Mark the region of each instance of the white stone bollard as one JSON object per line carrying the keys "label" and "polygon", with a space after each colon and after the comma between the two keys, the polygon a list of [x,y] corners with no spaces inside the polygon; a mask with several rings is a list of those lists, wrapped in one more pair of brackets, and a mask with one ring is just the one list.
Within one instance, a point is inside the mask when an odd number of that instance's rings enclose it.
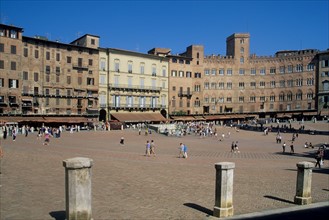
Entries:
{"label": "white stone bollard", "polygon": [[311,195],[311,190],[312,172],[312,168],[314,168],[314,164],[310,162],[300,162],[296,164],[298,169],[297,173],[296,194],[294,198],[294,200],[295,204],[304,205],[311,204],[312,200]]}
{"label": "white stone bollard", "polygon": [[65,182],[66,204],[66,220],[92,220],[91,193],[91,168],[93,164],[93,160],[88,158],[77,157],[75,158],[71,158],[63,161],[63,165],[65,168]]}
{"label": "white stone bollard", "polygon": [[225,217],[233,216],[234,211],[233,206],[233,172],[235,167],[235,163],[229,162],[220,162],[222,163],[217,163],[215,164],[216,172],[216,181],[215,200],[215,204],[213,214],[213,216],[218,217],[220,218]]}

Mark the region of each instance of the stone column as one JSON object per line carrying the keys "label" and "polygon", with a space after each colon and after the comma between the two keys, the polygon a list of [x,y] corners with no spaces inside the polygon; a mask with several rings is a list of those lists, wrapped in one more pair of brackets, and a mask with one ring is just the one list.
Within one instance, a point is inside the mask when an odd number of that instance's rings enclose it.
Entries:
{"label": "stone column", "polygon": [[235,167],[235,163],[227,162],[220,162],[222,163],[217,163],[215,164],[216,172],[216,182],[215,199],[215,203],[213,215],[220,218],[232,216],[234,212],[233,207],[233,172]]}
{"label": "stone column", "polygon": [[65,168],[65,182],[66,204],[66,220],[92,220],[91,195],[91,168],[93,164],[93,160],[88,158],[77,157],[75,158],[71,158],[63,161],[63,165]]}
{"label": "stone column", "polygon": [[310,204],[312,202],[311,193],[312,170],[313,167],[314,169],[314,164],[310,162],[300,162],[296,164],[298,168],[297,173],[296,194],[294,198],[294,202],[297,204],[302,205]]}

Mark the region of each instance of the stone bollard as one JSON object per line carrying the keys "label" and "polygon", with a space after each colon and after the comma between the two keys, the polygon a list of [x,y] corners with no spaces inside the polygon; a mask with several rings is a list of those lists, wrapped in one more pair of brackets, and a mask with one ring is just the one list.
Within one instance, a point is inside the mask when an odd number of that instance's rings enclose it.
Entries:
{"label": "stone bollard", "polygon": [[91,197],[91,168],[93,164],[93,160],[89,158],[77,157],[75,158],[71,158],[63,161],[63,165],[65,168],[65,182],[66,204],[66,220],[92,220]]}
{"label": "stone bollard", "polygon": [[216,182],[215,199],[215,203],[213,215],[214,216],[219,218],[233,216],[234,211],[233,208],[233,172],[235,167],[235,163],[227,162],[220,162],[222,163],[217,163],[215,164],[216,172]]}
{"label": "stone bollard", "polygon": [[296,194],[294,198],[294,200],[295,204],[304,205],[310,204],[312,202],[311,193],[311,188],[312,172],[312,168],[314,168],[314,164],[310,162],[300,162],[296,164],[298,169],[297,173]]}

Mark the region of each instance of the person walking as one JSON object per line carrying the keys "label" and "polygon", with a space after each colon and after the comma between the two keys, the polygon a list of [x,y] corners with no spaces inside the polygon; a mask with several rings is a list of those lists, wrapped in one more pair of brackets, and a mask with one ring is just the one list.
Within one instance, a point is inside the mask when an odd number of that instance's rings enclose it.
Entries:
{"label": "person walking", "polygon": [[120,145],[123,146],[124,146],[124,137],[121,137],[120,141]]}
{"label": "person walking", "polygon": [[235,150],[235,145],[234,140],[231,145],[231,152],[233,153]]}
{"label": "person walking", "polygon": [[240,153],[238,145],[238,141],[236,141],[234,148],[235,153],[238,152],[236,153]]}
{"label": "person walking", "polygon": [[282,153],[285,153],[286,145],[285,141],[282,146]]}
{"label": "person walking", "polygon": [[293,154],[294,152],[294,147],[293,142],[291,142],[290,149],[291,149],[290,152],[291,153]]}
{"label": "person walking", "polygon": [[44,139],[45,137],[43,145],[50,145],[50,133],[46,130],[44,134]]}
{"label": "person walking", "polygon": [[156,156],[155,149],[155,145],[154,140],[151,140],[150,147],[150,155]]}
{"label": "person walking", "polygon": [[150,144],[148,140],[147,139],[146,146],[145,156],[150,156]]}
{"label": "person walking", "polygon": [[315,169],[318,165],[319,168],[321,168],[322,157],[321,156],[321,152],[320,147],[319,149],[316,153],[315,159],[316,159]]}
{"label": "person walking", "polygon": [[183,151],[183,158],[187,159],[186,158],[188,157],[187,152],[188,148],[187,148],[186,144],[184,144]]}
{"label": "person walking", "polygon": [[182,157],[183,159],[184,155],[184,144],[182,143],[180,143],[179,150],[179,154],[178,158],[181,158]]}
{"label": "person walking", "polygon": [[15,141],[16,140],[17,132],[16,134],[16,130],[17,129],[13,128],[12,133],[12,140]]}

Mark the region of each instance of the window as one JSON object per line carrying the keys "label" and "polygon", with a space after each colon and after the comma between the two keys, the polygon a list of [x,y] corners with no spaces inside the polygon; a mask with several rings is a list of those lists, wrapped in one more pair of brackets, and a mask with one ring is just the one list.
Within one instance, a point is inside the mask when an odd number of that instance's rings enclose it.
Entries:
{"label": "window", "polygon": [[67,84],[70,85],[71,83],[71,76],[67,76]]}
{"label": "window", "polygon": [[46,53],[46,60],[50,60],[50,52],[48,50]]}
{"label": "window", "polygon": [[133,65],[132,61],[128,61],[128,73],[132,73],[132,65]]}
{"label": "window", "polygon": [[307,92],[307,98],[308,100],[312,100],[313,98],[313,92],[309,92],[308,94]]}
{"label": "window", "polygon": [[12,61],[11,62],[11,70],[16,70],[16,62]]}
{"label": "window", "polygon": [[291,79],[289,80],[287,80],[287,87],[293,87],[293,80]]}
{"label": "window", "polygon": [[116,72],[120,72],[120,62],[117,58],[115,61],[114,59],[114,71]]}
{"label": "window", "polygon": [[11,54],[16,54],[16,46],[15,45],[11,45]]}
{"label": "window", "polygon": [[201,90],[201,86],[199,85],[195,85],[194,88],[195,93],[196,92],[200,92]]}
{"label": "window", "polygon": [[296,86],[301,87],[303,84],[303,79],[296,79]]}
{"label": "window", "polygon": [[286,72],[291,73],[293,72],[293,66],[292,65],[288,65],[288,71]]}
{"label": "window", "polygon": [[280,87],[283,88],[285,87],[285,80],[280,80]]}
{"label": "window", "polygon": [[266,84],[264,81],[261,81],[259,85],[260,85],[260,87],[264,88]]}
{"label": "window", "polygon": [[93,65],[93,60],[91,59],[88,60],[88,65],[91,66]]}
{"label": "window", "polygon": [[204,72],[204,73],[207,77],[210,73],[210,70],[209,69],[205,69]]}
{"label": "window", "polygon": [[72,61],[72,57],[68,56],[67,57],[67,63],[71,63]]}
{"label": "window", "polygon": [[302,100],[302,92],[298,92],[297,94],[296,92],[296,100]]}
{"label": "window", "polygon": [[260,102],[265,102],[266,101],[266,97],[264,96],[260,96],[259,98]]}
{"label": "window", "polygon": [[156,66],[154,63],[152,66],[152,76],[156,76],[157,72],[156,70]]}
{"label": "window", "polygon": [[78,66],[81,67],[82,67],[83,61],[83,59],[82,58],[78,58]]}
{"label": "window", "polygon": [[288,93],[287,96],[287,101],[292,101],[292,93]]}
{"label": "window", "polygon": [[24,48],[23,52],[23,56],[26,57],[28,57],[28,48]]}
{"label": "window", "polygon": [[216,83],[212,82],[211,85],[211,89],[216,89]]}
{"label": "window", "polygon": [[17,38],[17,31],[15,30],[10,30],[10,38]]}
{"label": "window", "polygon": [[176,91],[176,86],[173,86],[172,89],[172,91]]}
{"label": "window", "polygon": [[232,89],[232,82],[227,82],[227,89]]}
{"label": "window", "polygon": [[314,84],[314,78],[307,78],[307,86],[313,86]]}
{"label": "window", "polygon": [[239,89],[244,89],[245,85],[244,82],[239,82]]}
{"label": "window", "polygon": [[211,71],[211,75],[215,76],[217,72],[217,70],[216,69],[212,69]]}
{"label": "window", "polygon": [[249,100],[251,101],[249,102],[255,102],[256,101],[256,97],[255,96],[251,96]]}
{"label": "window", "polygon": [[239,75],[244,75],[245,74],[245,70],[243,69],[239,69]]}
{"label": "window", "polygon": [[270,87],[273,88],[275,88],[276,84],[276,82],[275,81],[271,81],[270,83]]}
{"label": "window", "polygon": [[177,59],[175,58],[173,58],[172,61],[172,63],[177,63]]}
{"label": "window", "polygon": [[106,69],[106,60],[105,59],[101,59],[100,62],[100,69],[103,71],[107,70]]}
{"label": "window", "polygon": [[196,72],[195,75],[194,79],[195,78],[201,78],[201,73]]}
{"label": "window", "polygon": [[9,88],[18,88],[19,87],[18,82],[18,80],[14,79],[9,79]]}
{"label": "window", "polygon": [[186,78],[191,78],[192,76],[192,72],[188,71],[186,73]]}
{"label": "window", "polygon": [[56,61],[60,61],[60,53],[56,53]]}
{"label": "window", "polygon": [[311,63],[307,65],[307,71],[314,71],[314,65],[315,64]]}
{"label": "window", "polygon": [[243,64],[244,62],[244,57],[240,57],[240,63]]}
{"label": "window", "polygon": [[240,49],[240,53],[244,53],[244,47],[241,47]]}
{"label": "window", "polygon": [[244,97],[242,96],[239,97],[239,102],[242,103],[244,102]]}
{"label": "window", "polygon": [[224,89],[225,84],[223,83],[225,82],[222,82],[218,83],[218,88],[220,89]]}
{"label": "window", "polygon": [[251,75],[256,75],[256,69],[254,68],[252,68],[250,72]]}
{"label": "window", "polygon": [[179,71],[179,77],[182,77],[180,78],[184,77],[184,72],[183,71]]}
{"label": "window", "polygon": [[275,102],[275,95],[271,95],[270,98],[270,102]]}
{"label": "window", "polygon": [[5,67],[5,62],[2,60],[0,60],[0,69],[4,69]]}
{"label": "window", "polygon": [[282,92],[280,95],[279,93],[279,101],[284,101],[285,100],[285,96]]}
{"label": "window", "polygon": [[36,49],[34,54],[35,58],[39,58],[39,51],[37,50]]}
{"label": "window", "polygon": [[276,68],[275,67],[271,67],[270,70],[270,74],[275,74],[276,72]]}
{"label": "window", "polygon": [[232,69],[227,69],[227,75],[232,75]]}
{"label": "window", "polygon": [[205,82],[204,85],[204,89],[207,90],[209,89],[209,82]]}
{"label": "window", "polygon": [[177,77],[177,71],[173,70],[171,72],[171,76],[173,77]]}
{"label": "window", "polygon": [[87,85],[94,85],[94,78],[87,78]]}
{"label": "window", "polygon": [[303,70],[303,65],[301,64],[297,64],[296,67],[296,72],[302,72]]}
{"label": "window", "polygon": [[60,75],[60,67],[56,67],[56,75]]}
{"label": "window", "polygon": [[37,82],[38,82],[39,78],[39,76],[38,72],[34,72],[34,81]]}
{"label": "window", "polygon": [[222,97],[218,98],[218,102],[221,103],[225,102],[224,101],[224,99],[225,98]]}
{"label": "window", "polygon": [[184,60],[183,59],[179,59],[179,63],[182,64],[184,64]]}
{"label": "window", "polygon": [[280,74],[284,74],[285,72],[285,66],[280,66],[279,70]]}
{"label": "window", "polygon": [[91,39],[91,45],[95,45],[95,39]]}
{"label": "window", "polygon": [[144,68],[145,64],[143,63],[141,63],[140,66],[140,73],[143,74],[144,74]]}
{"label": "window", "polygon": [[322,67],[329,67],[329,60],[322,60]]}
{"label": "window", "polygon": [[219,75],[223,76],[224,74],[224,69],[219,69]]}
{"label": "window", "polygon": [[46,71],[45,69],[46,74],[50,74],[50,66],[46,66]]}
{"label": "window", "polygon": [[165,77],[166,77],[167,74],[166,71],[167,73],[166,68],[164,65],[162,68],[162,76]]}
{"label": "window", "polygon": [[250,82],[250,87],[252,88],[256,88],[256,82]]}
{"label": "window", "polygon": [[23,80],[28,80],[28,72],[24,71],[23,72]]}
{"label": "window", "polygon": [[266,75],[266,68],[261,68],[260,71],[260,75]]}
{"label": "window", "polygon": [[0,52],[4,52],[4,44],[2,43],[0,43]]}

